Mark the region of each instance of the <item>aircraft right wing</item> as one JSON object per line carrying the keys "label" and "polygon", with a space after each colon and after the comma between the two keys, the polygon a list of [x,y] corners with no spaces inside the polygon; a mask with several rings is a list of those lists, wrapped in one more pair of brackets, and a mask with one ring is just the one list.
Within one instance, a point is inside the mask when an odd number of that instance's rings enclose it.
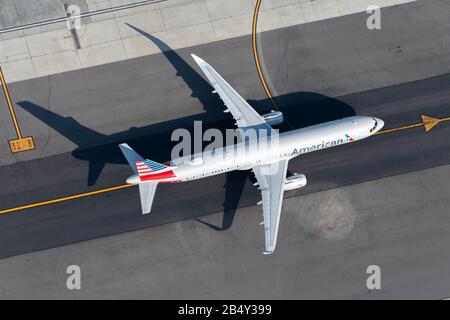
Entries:
{"label": "aircraft right wing", "polygon": [[256,177],[261,190],[264,221],[263,221],[265,232],[265,250],[264,254],[270,254],[274,251],[276,244],[282,205],[284,190],[284,186],[288,165],[288,160],[286,159],[270,164],[258,166],[253,168],[253,171]]}
{"label": "aircraft right wing", "polygon": [[209,80],[214,89],[213,93],[218,93],[220,97],[224,102],[226,106],[236,120],[236,125],[240,128],[246,128],[250,127],[257,128],[265,128],[269,132],[273,131],[271,126],[225,81],[211,66],[202,59],[192,53],[191,55],[202,70]]}

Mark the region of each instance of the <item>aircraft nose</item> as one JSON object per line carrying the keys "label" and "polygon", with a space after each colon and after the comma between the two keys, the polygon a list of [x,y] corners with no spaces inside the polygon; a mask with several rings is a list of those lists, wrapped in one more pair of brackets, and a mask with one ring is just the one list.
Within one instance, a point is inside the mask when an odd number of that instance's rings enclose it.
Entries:
{"label": "aircraft nose", "polygon": [[138,175],[133,175],[129,177],[126,180],[127,183],[130,184],[139,184],[140,180]]}

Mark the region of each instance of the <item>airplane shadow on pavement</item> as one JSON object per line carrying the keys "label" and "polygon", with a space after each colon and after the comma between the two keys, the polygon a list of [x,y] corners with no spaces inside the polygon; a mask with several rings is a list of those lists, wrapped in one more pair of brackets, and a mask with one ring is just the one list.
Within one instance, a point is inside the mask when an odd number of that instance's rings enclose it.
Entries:
{"label": "airplane shadow on pavement", "polygon": [[[161,40],[133,26],[126,24],[131,28],[146,37],[158,47],[180,76],[192,91],[192,97],[199,100],[205,111],[203,113],[137,128],[133,127],[126,131],[106,135],[86,127],[71,117],[64,117],[29,101],[21,101],[17,104],[79,147],[71,152],[74,158],[90,162],[87,183],[90,187],[95,184],[106,164],[127,164],[118,146],[119,143],[126,142],[145,157],[160,162],[165,162],[170,159],[172,148],[179,142],[170,140],[172,133],[175,129],[184,128],[193,133],[193,121],[201,121],[203,132],[212,127],[224,131],[228,128],[234,128],[234,121],[230,115],[223,113],[223,103],[216,93],[212,95],[213,87],[182,58]],[[308,126],[349,116],[355,115],[354,109],[348,105],[336,99],[312,92],[295,92],[273,98],[288,121],[289,125],[285,123],[278,127],[281,132]],[[225,192],[223,207],[224,212],[222,226],[215,226],[199,219],[196,220],[216,230],[226,230],[231,227],[244,188],[249,178],[253,182],[254,178],[249,175],[249,171],[234,171],[226,174]],[[267,113],[273,108],[270,99],[261,100],[247,100],[260,114]],[[204,146],[210,143],[205,141]]]}

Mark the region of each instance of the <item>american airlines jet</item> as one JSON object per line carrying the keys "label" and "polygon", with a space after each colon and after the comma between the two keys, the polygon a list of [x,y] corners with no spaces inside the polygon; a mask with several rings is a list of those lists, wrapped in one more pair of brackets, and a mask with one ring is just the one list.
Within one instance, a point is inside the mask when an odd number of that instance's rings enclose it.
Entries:
{"label": "american airlines jet", "polygon": [[[348,143],[366,138],[377,132],[383,127],[384,123],[381,119],[363,116],[355,116],[311,126],[279,134],[272,126],[284,122],[283,113],[275,111],[265,115],[259,115],[207,62],[192,54],[193,58],[202,70],[214,88],[213,93],[217,93],[224,102],[227,108],[224,112],[230,112],[234,118],[239,129],[241,139],[239,143],[172,160],[169,164],[162,164],[143,158],[126,144],[120,144],[120,148],[134,172],[126,181],[130,184],[138,184],[140,192],[142,211],[145,214],[150,212],[158,183],[174,183],[194,180],[235,170],[253,170],[258,186],[261,191],[262,199],[258,204],[262,204],[264,229],[265,233],[265,249],[264,254],[271,254],[275,251],[284,191],[300,188],[306,185],[307,181],[305,174],[296,174],[286,177],[289,160],[300,155]],[[272,142],[277,141],[275,148],[256,148],[249,152],[249,147],[260,144],[263,138],[271,142],[263,145],[273,145]],[[264,135],[257,134],[247,139],[245,134],[252,130],[258,132],[268,132]]]}

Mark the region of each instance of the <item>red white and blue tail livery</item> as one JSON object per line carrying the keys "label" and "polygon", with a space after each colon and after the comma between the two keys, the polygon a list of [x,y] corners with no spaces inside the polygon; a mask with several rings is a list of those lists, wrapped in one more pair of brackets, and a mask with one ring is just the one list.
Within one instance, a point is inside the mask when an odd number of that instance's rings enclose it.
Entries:
{"label": "red white and blue tail livery", "polygon": [[167,166],[163,164],[158,163],[151,160],[145,159],[147,160],[140,160],[136,161],[136,164],[138,171],[139,176],[144,176],[149,175],[155,172],[155,171],[159,171],[167,168]]}
{"label": "red white and blue tail livery", "polygon": [[145,159],[134,151],[128,144],[124,143],[119,145],[120,148],[132,169],[135,174],[127,179],[127,183],[139,185],[140,194],[142,209],[143,214],[150,213],[153,200],[156,190],[157,184],[161,182],[178,182],[174,171],[173,170],[175,167],[165,165],[151,160]]}
{"label": "red white and blue tail livery", "polygon": [[163,164],[161,164],[151,160],[146,159],[144,160],[140,160],[136,161],[137,172],[140,179],[140,181],[149,181],[153,180],[153,181],[157,180],[160,182],[179,182],[175,179],[176,176],[173,170],[174,167],[169,167]]}

